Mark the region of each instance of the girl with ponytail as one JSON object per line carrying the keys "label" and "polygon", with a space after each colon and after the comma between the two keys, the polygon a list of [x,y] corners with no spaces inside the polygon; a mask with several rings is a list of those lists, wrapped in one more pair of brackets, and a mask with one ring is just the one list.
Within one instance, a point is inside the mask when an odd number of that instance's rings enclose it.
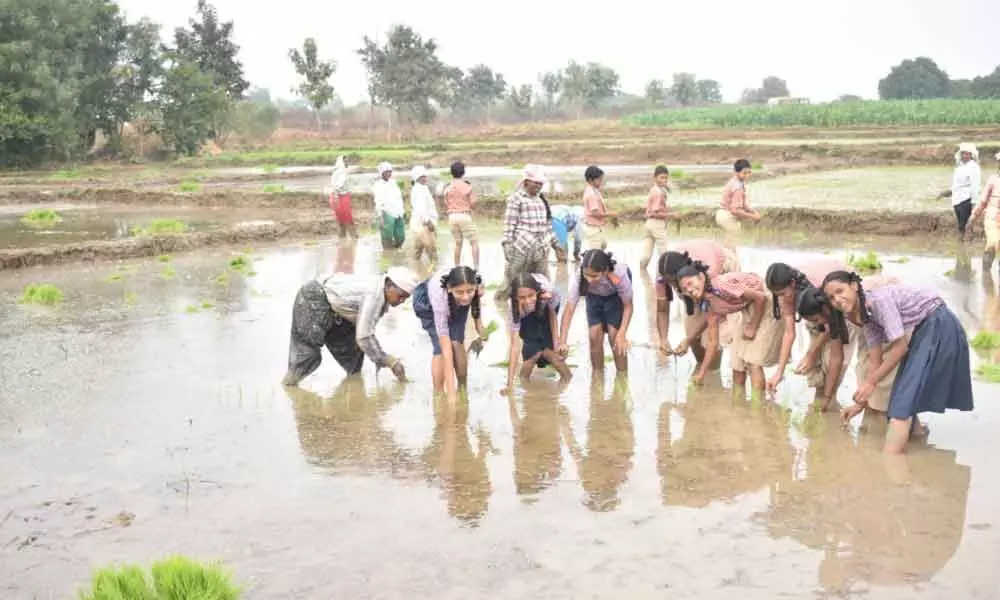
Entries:
{"label": "girl with ponytail", "polygon": [[[946,409],[972,411],[973,400],[968,341],[964,328],[936,290],[899,284],[886,285],[877,289],[865,289],[858,274],[839,271],[830,274],[824,279],[823,290],[833,306],[850,323],[862,328],[869,350],[868,373],[854,394],[854,405],[841,411],[845,422],[863,411],[873,396],[879,383],[899,368],[890,394],[888,409],[889,429],[884,448],[887,453],[902,453],[912,434],[926,434],[926,428],[916,419],[920,412],[944,413]],[[912,331],[909,345],[905,334]]]}
{"label": "girl with ponytail", "polygon": [[481,319],[481,297],[484,292],[481,278],[475,270],[465,265],[440,270],[417,286],[413,293],[414,311],[431,340],[433,350],[432,377],[435,393],[446,391],[450,397],[455,397],[457,377],[458,386],[464,387],[467,380],[467,352],[464,344],[466,325],[470,312],[479,338],[469,346],[475,352],[479,352],[487,338]]}
{"label": "girl with ponytail", "polygon": [[[512,390],[519,357],[523,362],[520,372],[522,380],[527,381],[536,365],[543,368],[551,364],[564,382],[572,377],[563,358],[555,350],[555,340],[559,339],[557,314],[562,300],[548,278],[541,274],[519,273],[511,282],[511,331],[509,351],[507,385],[503,393],[508,393]],[[518,353],[518,339],[521,340],[521,351]]]}
{"label": "girl with ponytail", "polygon": [[[700,239],[678,244],[673,250],[662,253],[658,262],[655,288],[656,294],[656,320],[660,352],[669,355],[674,354],[674,349],[669,343],[670,307],[677,289],[677,274],[681,268],[691,265],[703,265],[710,279],[722,274],[739,271],[739,262],[735,252],[712,240]],[[694,331],[704,327],[705,315],[699,308],[687,315],[684,322],[685,334],[689,335]],[[690,345],[698,363],[702,361],[705,352],[703,339],[697,338]],[[718,368],[718,360],[722,357],[720,352],[712,369]]]}
{"label": "girl with ponytail", "polygon": [[632,273],[626,265],[615,261],[610,253],[600,249],[592,249],[584,252],[576,283],[571,279],[569,299],[562,319],[558,344],[560,354],[566,356],[568,352],[567,342],[568,332],[577,305],[581,297],[585,297],[591,365],[595,373],[604,369],[604,339],[606,335],[614,355],[615,364],[618,372],[627,371],[627,346],[626,335],[633,313]]}
{"label": "girl with ponytail", "polygon": [[[767,382],[768,391],[774,392],[782,380],[791,357],[791,353],[796,337],[796,299],[801,292],[809,288],[819,288],[827,274],[836,271],[844,271],[848,268],[842,261],[828,258],[820,258],[808,261],[796,267],[783,263],[774,263],[768,269],[765,276],[765,283],[771,295],[773,317],[783,323],[783,332],[776,371]],[[837,354],[823,353],[827,337],[810,328],[811,345],[806,357],[796,368],[798,374],[812,373],[818,397],[821,389],[825,392],[835,391],[843,372],[843,348],[841,348],[839,364],[826,363],[820,367],[819,362],[821,355],[832,360],[837,359]],[[826,382],[822,375],[823,371],[831,373],[831,382]],[[827,400],[829,405],[830,395],[823,395]]]}
{"label": "girl with ponytail", "polygon": [[675,351],[676,354],[685,354],[689,346],[703,334],[707,333],[705,356],[691,380],[696,384],[701,384],[720,349],[719,336],[719,322],[723,316],[740,315],[743,325],[742,336],[736,336],[731,346],[731,358],[734,386],[744,387],[746,383],[746,371],[750,372],[752,387],[755,393],[763,393],[766,385],[764,368],[774,366],[777,362],[780,339],[780,322],[775,319],[770,304],[770,296],[761,278],[755,274],[738,272],[724,274],[711,279],[704,265],[693,265],[684,266],[678,273],[678,284],[689,315],[698,307],[707,314],[705,323],[686,338]]}

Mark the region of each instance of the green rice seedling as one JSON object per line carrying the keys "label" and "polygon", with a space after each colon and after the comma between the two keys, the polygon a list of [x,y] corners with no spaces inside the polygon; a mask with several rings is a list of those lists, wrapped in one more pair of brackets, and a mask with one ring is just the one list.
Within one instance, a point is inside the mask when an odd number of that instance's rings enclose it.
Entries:
{"label": "green rice seedling", "polygon": [[65,180],[75,179],[79,179],[83,177],[82,171],[77,169],[65,169],[63,170],[55,171],[48,176],[52,179]]}
{"label": "green rice seedling", "polygon": [[217,285],[224,286],[228,285],[230,281],[230,272],[227,270],[225,270],[215,278],[215,282]]}
{"label": "green rice seedling", "polygon": [[981,331],[971,340],[970,345],[977,350],[992,350],[1000,347],[1000,332],[988,331]]}
{"label": "green rice seedling", "polygon": [[484,332],[487,337],[492,336],[492,334],[499,330],[499,324],[496,320],[492,320],[484,327]]}
{"label": "green rice seedling", "polygon": [[162,255],[158,256],[157,260],[162,263],[169,263],[173,260],[172,259],[171,255],[167,254]]}
{"label": "green rice seedling", "polygon": [[273,164],[266,164],[260,167],[263,172],[267,174],[271,174],[279,172],[281,168],[280,166]]}
{"label": "green rice seedling", "polygon": [[30,226],[49,226],[62,221],[61,216],[55,211],[51,209],[33,209],[21,217],[21,222]]}
{"label": "green rice seedling", "polygon": [[759,162],[752,162],[751,166],[752,170],[763,170],[763,164]]}
{"label": "green rice seedling", "polygon": [[123,303],[128,306],[136,305],[138,297],[135,292],[128,291],[123,293]]}
{"label": "green rice seedling", "polygon": [[190,314],[198,313],[199,311],[199,307],[195,305],[189,305],[185,308],[185,312],[189,313]]}
{"label": "green rice seedling", "polygon": [[29,284],[24,290],[19,303],[26,304],[32,304],[46,306],[53,306],[61,303],[64,299],[64,295],[62,291],[54,285],[45,283],[39,284]]}
{"label": "green rice seedling", "polygon": [[872,274],[882,270],[883,266],[874,252],[869,251],[868,253],[862,256],[857,256],[853,253],[848,256],[847,263],[861,274]]}
{"label": "green rice seedling", "polygon": [[903,256],[905,257],[900,257],[896,259],[890,260],[889,262],[896,264],[904,264],[909,263],[911,259],[908,257]]}
{"label": "green rice seedling", "polygon": [[990,383],[1000,383],[1000,364],[990,363],[984,363],[976,368],[976,376],[981,380]]}
{"label": "green rice seedling", "polygon": [[181,234],[187,231],[188,227],[186,224],[178,220],[169,218],[155,218],[148,222],[145,227],[137,228],[133,229],[133,235],[140,236],[149,236],[172,235]]}
{"label": "green rice seedling", "polygon": [[515,163],[508,167],[512,170],[522,170],[526,167],[525,163]]}
{"label": "green rice seedling", "polygon": [[105,281],[112,283],[118,282],[122,280],[123,276],[121,273],[116,272],[111,274],[107,277]]}
{"label": "green rice seedling", "polygon": [[256,274],[252,268],[252,261],[243,255],[239,255],[230,259],[228,266],[230,270],[243,274],[247,276],[252,276]]}
{"label": "green rice seedling", "polygon": [[211,302],[207,301],[202,301],[200,305],[201,309],[205,310],[209,310],[215,308],[215,304]]}
{"label": "green rice seedling", "polygon": [[266,184],[262,190],[266,193],[284,193],[286,190],[284,184]]}
{"label": "green rice seedling", "polygon": [[206,565],[182,556],[175,556],[153,562],[148,575],[141,567],[134,565],[124,565],[120,567],[105,567],[94,572],[88,589],[79,591],[79,600],[237,600],[241,595],[240,589],[233,583],[231,574],[219,564]]}
{"label": "green rice seedling", "polygon": [[189,193],[198,192],[201,187],[199,183],[194,181],[183,181],[179,186],[179,191],[185,193]]}
{"label": "green rice seedling", "polygon": [[163,279],[173,279],[176,275],[176,271],[173,267],[169,265],[165,265],[162,269],[160,274]]}

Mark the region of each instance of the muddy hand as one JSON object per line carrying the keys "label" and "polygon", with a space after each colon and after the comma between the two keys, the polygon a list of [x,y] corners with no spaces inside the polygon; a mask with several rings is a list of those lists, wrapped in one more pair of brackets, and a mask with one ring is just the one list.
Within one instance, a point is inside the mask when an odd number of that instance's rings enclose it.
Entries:
{"label": "muddy hand", "polygon": [[766,388],[769,393],[775,393],[778,386],[784,377],[780,371],[774,374],[771,378],[769,378],[766,384]]}
{"label": "muddy hand", "polygon": [[405,369],[404,365],[398,361],[390,368],[392,372],[401,383],[407,381]]}
{"label": "muddy hand", "polygon": [[474,353],[478,357],[483,349],[484,345],[483,340],[479,337],[470,344],[470,351]]}
{"label": "muddy hand", "polygon": [[860,414],[863,409],[862,405],[856,404],[852,405],[841,410],[841,420],[843,425],[848,425],[851,420],[859,414]]}

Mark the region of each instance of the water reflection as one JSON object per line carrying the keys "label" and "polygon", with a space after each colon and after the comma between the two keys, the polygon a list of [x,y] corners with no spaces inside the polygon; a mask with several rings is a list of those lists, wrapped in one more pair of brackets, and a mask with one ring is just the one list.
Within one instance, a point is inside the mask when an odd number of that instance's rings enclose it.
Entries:
{"label": "water reflection", "polygon": [[486,460],[493,450],[488,432],[482,427],[471,429],[468,424],[469,404],[467,397],[463,397],[454,403],[442,398],[434,399],[435,426],[431,441],[422,456],[427,472],[427,480],[440,486],[446,501],[449,515],[473,526],[477,525],[488,509],[492,489]]}
{"label": "water reflection", "polygon": [[953,556],[962,539],[970,480],[970,467],[957,464],[955,452],[926,447],[905,456],[883,456],[874,444],[855,448],[850,439],[834,429],[830,435],[820,436],[810,445],[808,471],[804,478],[784,485],[773,498],[770,509],[762,517],[770,535],[779,538],[787,537],[824,554],[817,574],[821,587],[834,594],[855,594],[871,584],[887,586],[909,585],[930,580]]}
{"label": "water reflection", "polygon": [[536,502],[539,494],[559,479],[562,473],[562,442],[560,432],[561,417],[559,399],[565,384],[547,381],[536,381],[526,387],[520,410],[513,395],[508,396],[508,406],[513,432],[514,482],[517,495],[526,503]]}
{"label": "water reflection", "polygon": [[341,273],[350,274],[354,273],[355,256],[357,244],[357,238],[349,238],[351,239],[339,240],[337,248],[335,270],[336,273]]}
{"label": "water reflection", "polygon": [[620,489],[628,479],[634,453],[635,442],[631,410],[631,400],[627,381],[622,376],[616,377],[610,397],[606,398],[604,377],[599,376],[591,383],[590,414],[587,430],[586,454],[581,448],[573,431],[569,412],[561,407],[561,428],[567,445],[577,468],[584,493],[584,505],[591,510],[598,512],[613,511],[620,505]]}

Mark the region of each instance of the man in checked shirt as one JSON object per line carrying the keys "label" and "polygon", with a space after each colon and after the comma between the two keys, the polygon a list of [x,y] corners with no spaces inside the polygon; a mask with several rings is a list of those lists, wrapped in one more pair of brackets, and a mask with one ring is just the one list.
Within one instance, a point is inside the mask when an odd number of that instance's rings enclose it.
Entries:
{"label": "man in checked shirt", "polygon": [[551,247],[558,253],[562,253],[562,248],[552,230],[551,222],[552,216],[548,203],[541,191],[546,182],[542,167],[538,165],[528,165],[525,169],[522,181],[515,192],[507,199],[504,217],[504,227],[502,244],[506,263],[506,269],[503,283],[494,296],[499,303],[510,299],[510,283],[514,276],[520,272],[547,275],[548,252]]}

